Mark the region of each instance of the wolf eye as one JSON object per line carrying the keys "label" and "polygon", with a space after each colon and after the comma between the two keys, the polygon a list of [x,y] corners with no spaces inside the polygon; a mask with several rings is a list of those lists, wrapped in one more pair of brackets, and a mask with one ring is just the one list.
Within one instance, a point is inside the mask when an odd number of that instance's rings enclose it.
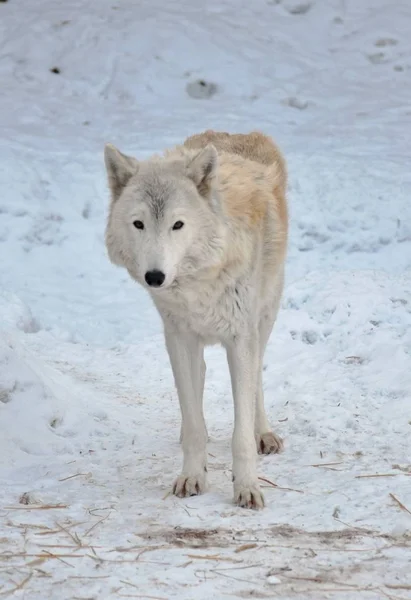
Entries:
{"label": "wolf eye", "polygon": [[176,221],[172,228],[173,230],[177,230],[181,229],[184,225],[185,224],[181,221],[177,221],[177,223]]}
{"label": "wolf eye", "polygon": [[136,229],[143,230],[144,228],[144,224],[143,222],[139,220],[135,220],[133,223],[133,224]]}

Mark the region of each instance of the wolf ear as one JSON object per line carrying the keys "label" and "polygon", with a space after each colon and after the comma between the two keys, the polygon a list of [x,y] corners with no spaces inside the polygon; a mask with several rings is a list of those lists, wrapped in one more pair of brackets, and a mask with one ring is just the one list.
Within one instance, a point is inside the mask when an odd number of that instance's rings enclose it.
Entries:
{"label": "wolf ear", "polygon": [[117,200],[128,181],[138,170],[138,162],[135,158],[126,156],[111,144],[105,144],[104,155],[105,164],[108,176],[108,181],[113,201]]}
{"label": "wolf ear", "polygon": [[186,167],[187,176],[192,179],[201,195],[205,197],[209,196],[216,178],[218,163],[218,156],[216,148],[211,144],[209,144],[197,154]]}

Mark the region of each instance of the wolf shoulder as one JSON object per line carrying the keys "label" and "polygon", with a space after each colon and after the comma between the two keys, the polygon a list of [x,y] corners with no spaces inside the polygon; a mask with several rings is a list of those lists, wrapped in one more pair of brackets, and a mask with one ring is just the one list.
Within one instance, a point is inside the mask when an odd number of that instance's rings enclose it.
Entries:
{"label": "wolf shoulder", "polygon": [[206,147],[210,143],[214,145],[219,155],[218,188],[229,217],[236,219],[252,227],[260,224],[273,213],[283,231],[286,232],[288,223],[287,205],[286,200],[287,172],[285,160],[280,150],[272,138],[258,131],[247,134],[233,134],[208,130],[202,133],[193,135],[185,140],[184,147],[191,149],[200,149]]}

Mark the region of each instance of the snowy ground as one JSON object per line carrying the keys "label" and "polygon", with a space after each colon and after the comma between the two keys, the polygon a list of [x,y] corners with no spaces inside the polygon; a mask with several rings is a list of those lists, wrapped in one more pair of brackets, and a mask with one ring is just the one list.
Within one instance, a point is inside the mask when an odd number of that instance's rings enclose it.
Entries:
{"label": "snowy ground", "polygon": [[[237,0],[124,2],[116,1],[11,0],[0,4],[0,460],[0,596],[44,600],[140,598],[194,600],[217,598],[411,599],[411,469],[411,201],[410,147],[411,125],[411,6],[407,0]],[[108,197],[102,159],[103,143],[109,141],[142,158],[205,128],[239,131],[260,128],[276,137],[289,162],[291,226],[286,288],[281,313],[266,356],[266,401],[274,428],[285,438],[286,452],[259,461],[266,492],[267,507],[263,513],[246,512],[231,505],[230,440],[232,429],[232,401],[224,355],[218,348],[207,351],[206,415],[210,433],[210,493],[183,501],[166,494],[180,466],[179,412],[159,320],[146,294],[107,261],[103,240]],[[188,97],[185,85],[199,78],[217,85],[217,93],[207,101]]]}

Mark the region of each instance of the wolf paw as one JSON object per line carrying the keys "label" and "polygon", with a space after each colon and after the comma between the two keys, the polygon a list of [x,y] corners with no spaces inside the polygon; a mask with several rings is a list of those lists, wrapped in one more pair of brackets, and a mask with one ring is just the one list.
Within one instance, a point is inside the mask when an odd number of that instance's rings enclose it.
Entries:
{"label": "wolf paw", "polygon": [[241,507],[246,508],[250,508],[255,510],[259,510],[264,508],[265,504],[264,497],[259,487],[258,483],[254,483],[256,484],[235,486],[234,489],[234,500],[235,504]]}
{"label": "wolf paw", "polygon": [[284,446],[283,441],[278,435],[273,432],[268,432],[256,435],[256,440],[258,453],[268,455],[282,452]]}
{"label": "wolf paw", "polygon": [[189,475],[183,474],[178,477],[173,486],[173,494],[181,498],[192,496],[199,495],[205,492],[206,488],[206,472],[202,473],[203,474]]}

